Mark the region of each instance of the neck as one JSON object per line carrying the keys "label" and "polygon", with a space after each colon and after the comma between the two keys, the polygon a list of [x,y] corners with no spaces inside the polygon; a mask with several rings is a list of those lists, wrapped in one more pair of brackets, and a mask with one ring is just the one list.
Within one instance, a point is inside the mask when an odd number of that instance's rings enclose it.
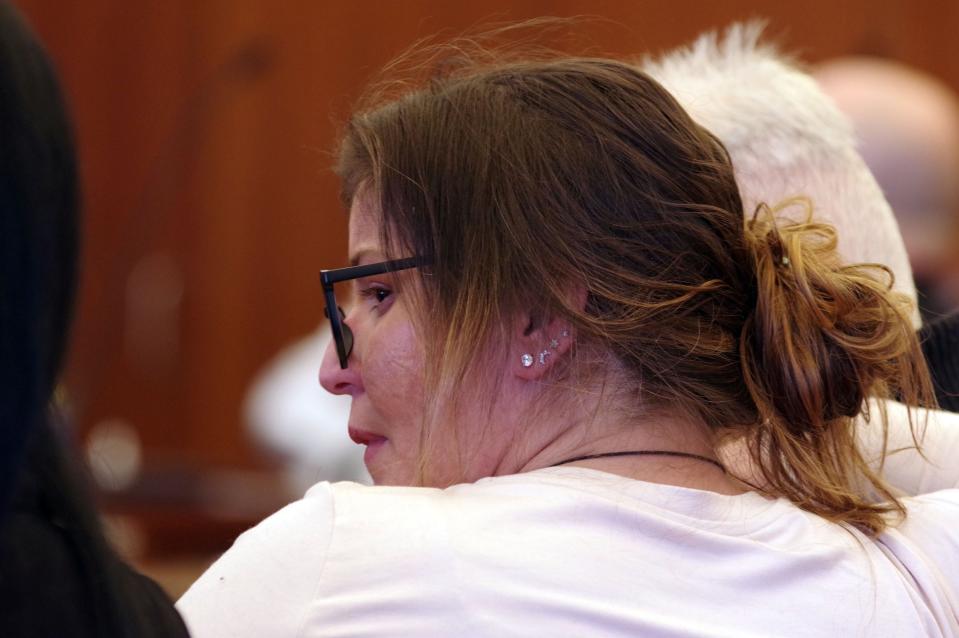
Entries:
{"label": "neck", "polygon": [[[639,480],[730,494],[737,494],[746,491],[741,484],[714,464],[702,459],[719,460],[711,435],[705,426],[664,411],[629,415],[609,394],[595,393],[593,401],[578,399],[575,406],[563,401],[552,402],[549,410],[523,431],[526,439],[525,444],[515,446],[514,460],[504,466],[519,467],[519,472],[533,471],[563,463],[563,467],[584,467]],[[673,452],[679,455],[651,454],[634,454],[618,456],[602,456],[566,462],[577,457],[636,451]]]}

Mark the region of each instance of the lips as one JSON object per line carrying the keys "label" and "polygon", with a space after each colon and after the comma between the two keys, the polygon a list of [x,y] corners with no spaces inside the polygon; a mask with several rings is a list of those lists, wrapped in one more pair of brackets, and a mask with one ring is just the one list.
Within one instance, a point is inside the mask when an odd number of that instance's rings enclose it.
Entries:
{"label": "lips", "polygon": [[386,440],[387,438],[370,432],[351,427],[348,430],[349,437],[356,443],[362,445],[369,445],[378,443]]}
{"label": "lips", "polygon": [[386,442],[387,438],[370,432],[350,427],[348,431],[350,437],[355,443],[366,446],[364,457],[364,464],[369,468],[372,461],[378,452]]}

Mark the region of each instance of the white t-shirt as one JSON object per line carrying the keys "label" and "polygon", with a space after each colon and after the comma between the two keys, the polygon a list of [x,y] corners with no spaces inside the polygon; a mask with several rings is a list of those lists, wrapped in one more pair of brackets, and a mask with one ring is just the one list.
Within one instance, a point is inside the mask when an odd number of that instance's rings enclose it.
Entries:
{"label": "white t-shirt", "polygon": [[878,541],[800,510],[785,500],[770,500],[754,493],[734,496],[638,481],[590,469],[563,467],[483,480],[446,489],[375,487],[346,483],[319,483],[300,499],[242,535],[176,604],[195,638],[246,636],[255,637],[560,637],[827,636],[860,637],[959,636],[959,489],[906,499],[911,514],[906,523],[883,534]]}

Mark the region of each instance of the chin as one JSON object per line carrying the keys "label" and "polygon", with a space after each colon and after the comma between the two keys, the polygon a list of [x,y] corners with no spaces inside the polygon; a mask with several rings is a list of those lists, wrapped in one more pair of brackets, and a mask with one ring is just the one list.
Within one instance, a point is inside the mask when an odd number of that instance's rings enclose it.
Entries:
{"label": "chin", "polygon": [[373,484],[379,486],[418,486],[413,468],[407,468],[395,465],[385,467],[367,467],[368,472],[373,480]]}
{"label": "chin", "polygon": [[470,482],[490,476],[490,473],[480,473],[475,476],[467,476],[463,469],[446,463],[440,464],[428,464],[422,473],[417,471],[418,463],[414,461],[389,463],[386,458],[373,458],[371,462],[366,465],[375,486],[387,486],[424,487],[442,489],[453,485]]}

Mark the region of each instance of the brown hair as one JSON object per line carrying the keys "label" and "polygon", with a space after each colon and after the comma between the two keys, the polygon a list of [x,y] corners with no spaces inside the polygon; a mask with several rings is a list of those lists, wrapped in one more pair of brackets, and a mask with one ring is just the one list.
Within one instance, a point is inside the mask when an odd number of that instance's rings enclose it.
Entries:
{"label": "brown hair", "polygon": [[[869,396],[898,396],[913,404],[929,400],[928,377],[906,313],[906,300],[891,293],[879,267],[840,265],[831,228],[808,220],[776,223],[772,210],[764,209],[746,223],[730,159],[720,141],[694,122],[657,82],[630,65],[607,59],[561,58],[458,64],[388,100],[379,92],[351,118],[337,165],[347,203],[364,188],[382,213],[383,244],[398,256],[418,255],[430,262],[429,277],[421,277],[427,354],[427,384],[437,397],[457,397],[483,348],[504,334],[505,318],[530,307],[571,321],[580,342],[594,344],[620,361],[637,389],[636,403],[678,409],[719,433],[745,437],[768,493],[784,496],[809,511],[877,533],[885,526],[882,514],[903,509],[856,449],[853,421]],[[855,487],[862,476],[888,503],[872,504]],[[585,311],[569,300],[570,285],[585,285],[588,295]]]}

